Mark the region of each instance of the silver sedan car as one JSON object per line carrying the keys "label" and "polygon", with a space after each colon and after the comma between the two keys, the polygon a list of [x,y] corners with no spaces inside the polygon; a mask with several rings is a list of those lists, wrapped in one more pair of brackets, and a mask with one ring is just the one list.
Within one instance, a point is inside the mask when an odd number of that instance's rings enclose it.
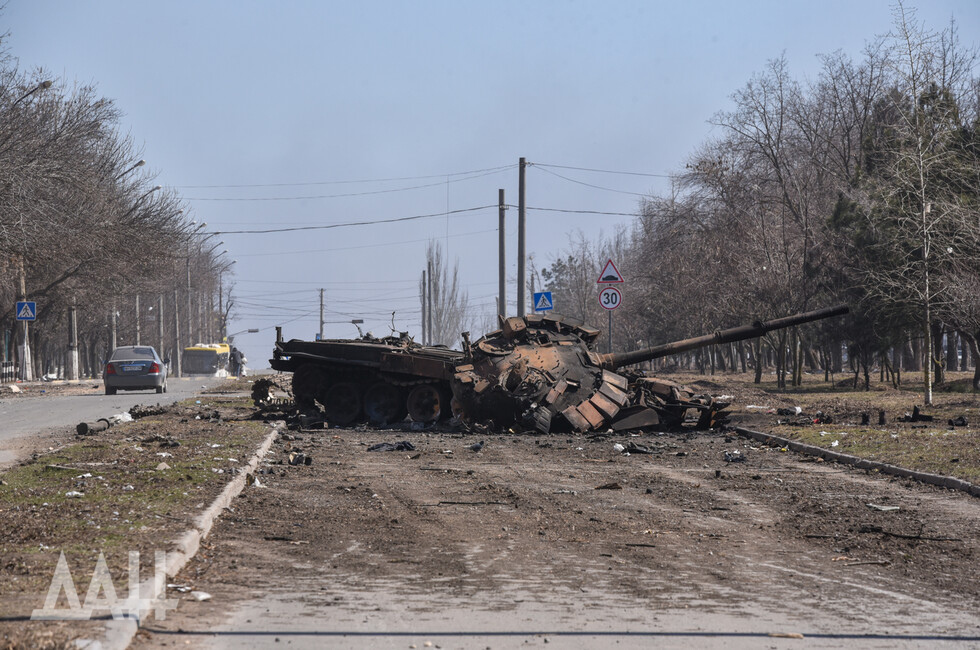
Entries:
{"label": "silver sedan car", "polygon": [[154,348],[150,346],[121,346],[114,350],[105,365],[103,376],[106,395],[113,395],[119,390],[146,390],[153,389],[159,394],[167,391],[167,362],[161,359]]}

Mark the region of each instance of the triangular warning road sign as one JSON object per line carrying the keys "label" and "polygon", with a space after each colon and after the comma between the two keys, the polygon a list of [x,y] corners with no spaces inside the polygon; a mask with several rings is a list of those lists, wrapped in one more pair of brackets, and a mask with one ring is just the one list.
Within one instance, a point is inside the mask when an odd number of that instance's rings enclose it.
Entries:
{"label": "triangular warning road sign", "polygon": [[620,273],[611,259],[609,259],[603,269],[598,278],[597,283],[603,284],[604,283],[624,283],[625,281]]}
{"label": "triangular warning road sign", "polygon": [[23,320],[35,320],[35,315],[31,307],[31,303],[24,303],[20,311],[17,315],[17,318]]}
{"label": "triangular warning road sign", "polygon": [[550,299],[550,294],[546,292],[541,294],[539,299],[535,306],[535,310],[549,310],[553,308],[553,305]]}

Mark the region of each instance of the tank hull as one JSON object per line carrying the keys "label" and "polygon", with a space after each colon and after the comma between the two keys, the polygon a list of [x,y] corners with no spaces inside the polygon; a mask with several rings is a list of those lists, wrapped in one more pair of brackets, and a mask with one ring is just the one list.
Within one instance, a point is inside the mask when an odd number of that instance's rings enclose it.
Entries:
{"label": "tank hull", "polygon": [[297,403],[307,406],[321,405],[330,424],[346,425],[365,420],[381,425],[395,423],[407,415],[417,421],[429,422],[448,417],[451,413],[449,380],[455,367],[462,358],[462,353],[441,347],[421,346],[406,338],[391,337],[380,339],[366,338],[361,339],[312,341],[295,339],[287,341],[277,340],[270,364],[273,369],[293,373],[292,388]]}

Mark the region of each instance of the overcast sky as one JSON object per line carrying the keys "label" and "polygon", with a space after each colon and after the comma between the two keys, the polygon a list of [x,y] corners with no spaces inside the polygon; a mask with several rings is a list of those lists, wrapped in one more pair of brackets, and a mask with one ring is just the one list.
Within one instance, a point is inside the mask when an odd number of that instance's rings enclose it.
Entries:
{"label": "overcast sky", "polygon": [[[538,267],[547,266],[579,231],[594,239],[629,224],[642,196],[667,190],[669,173],[682,169],[693,149],[712,136],[711,116],[730,107],[729,95],[784,52],[796,77],[816,77],[820,55],[840,50],[857,57],[867,40],[892,28],[892,4],[886,0],[758,1],[403,1],[266,1],[8,0],[0,20],[10,52],[25,70],[40,67],[68,83],[93,84],[124,113],[122,128],[142,147],[147,169],[185,198],[193,219],[204,223],[231,260],[237,310],[228,330],[262,329],[237,338],[253,367],[266,367],[278,323],[287,338],[313,338],[319,327],[319,288],[326,290],[326,337],[356,336],[350,319],[363,318],[366,330],[385,336],[394,310],[396,328],[420,337],[418,288],[427,241],[438,238],[459,267],[473,314],[494,313],[497,288],[497,194],[503,187],[508,203],[517,204],[518,158],[528,159],[527,198],[528,212],[528,249]],[[975,0],[919,0],[918,15],[929,28],[942,29],[955,17],[964,43],[980,43],[980,3]],[[269,234],[233,233],[237,231],[378,221],[435,214],[395,224],[350,226]],[[508,215],[509,313],[514,313],[516,266],[516,209]],[[614,213],[592,216],[562,210]]]}

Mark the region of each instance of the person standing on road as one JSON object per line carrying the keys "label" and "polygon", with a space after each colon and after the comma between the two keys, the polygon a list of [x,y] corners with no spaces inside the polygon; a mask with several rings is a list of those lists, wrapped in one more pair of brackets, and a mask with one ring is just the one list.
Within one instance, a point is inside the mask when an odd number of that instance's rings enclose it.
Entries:
{"label": "person standing on road", "polygon": [[242,369],[243,356],[240,350],[236,347],[232,347],[231,352],[231,372],[234,377],[239,377]]}

